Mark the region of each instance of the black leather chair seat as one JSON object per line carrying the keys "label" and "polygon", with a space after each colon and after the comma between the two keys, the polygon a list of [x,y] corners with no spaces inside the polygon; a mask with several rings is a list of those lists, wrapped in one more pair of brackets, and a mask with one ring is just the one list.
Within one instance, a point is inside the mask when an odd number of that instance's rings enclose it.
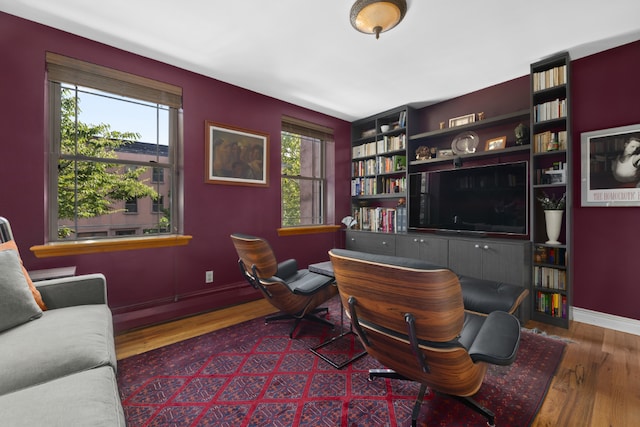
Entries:
{"label": "black leather chair seat", "polygon": [[510,284],[500,282],[478,279],[465,276],[458,276],[462,290],[465,309],[471,311],[479,313],[490,313],[494,311],[504,311],[512,314],[518,307],[527,293],[523,294],[524,288]]}

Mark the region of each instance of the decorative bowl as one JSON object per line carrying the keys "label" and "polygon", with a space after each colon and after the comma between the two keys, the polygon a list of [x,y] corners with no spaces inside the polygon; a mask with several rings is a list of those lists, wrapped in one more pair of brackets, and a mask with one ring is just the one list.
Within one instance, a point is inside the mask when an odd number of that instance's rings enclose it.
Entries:
{"label": "decorative bowl", "polygon": [[384,133],[388,131],[389,131],[390,127],[389,125],[381,125],[380,128],[381,132]]}

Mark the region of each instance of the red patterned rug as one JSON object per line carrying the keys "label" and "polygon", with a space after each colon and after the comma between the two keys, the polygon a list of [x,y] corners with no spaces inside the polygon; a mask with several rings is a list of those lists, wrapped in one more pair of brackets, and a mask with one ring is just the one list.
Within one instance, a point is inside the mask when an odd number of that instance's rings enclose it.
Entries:
{"label": "red patterned rug", "polygon": [[[287,338],[291,322],[276,322],[265,325],[263,319],[257,319],[119,361],[118,380],[128,426],[230,426],[306,426],[310,427],[411,426],[411,412],[419,386],[414,382],[384,379],[368,380],[367,369],[383,367],[368,355],[338,371],[308,350],[337,332],[320,325],[302,322],[295,339]],[[562,341],[523,331],[517,360],[510,366],[503,367],[491,366],[475,399],[495,413],[497,426],[529,426],[535,417],[562,356],[565,345]],[[442,426],[487,426],[484,418],[452,399],[432,393],[425,397],[417,425]],[[359,342],[349,334],[346,339],[339,340],[320,351],[336,361],[346,360],[361,349]],[[338,299],[329,302],[330,319],[339,323]]]}

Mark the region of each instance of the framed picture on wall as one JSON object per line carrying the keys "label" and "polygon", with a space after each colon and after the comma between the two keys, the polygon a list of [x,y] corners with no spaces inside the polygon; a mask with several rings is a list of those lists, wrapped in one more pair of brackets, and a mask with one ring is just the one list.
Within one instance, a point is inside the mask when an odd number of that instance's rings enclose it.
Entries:
{"label": "framed picture on wall", "polygon": [[206,183],[237,185],[260,186],[268,187],[268,170],[269,138],[268,134],[221,124],[210,121],[205,121],[205,179]]}
{"label": "framed picture on wall", "polygon": [[581,133],[581,176],[582,188],[581,202],[582,206],[599,206],[604,207],[627,206],[640,206],[640,124],[639,124]]}

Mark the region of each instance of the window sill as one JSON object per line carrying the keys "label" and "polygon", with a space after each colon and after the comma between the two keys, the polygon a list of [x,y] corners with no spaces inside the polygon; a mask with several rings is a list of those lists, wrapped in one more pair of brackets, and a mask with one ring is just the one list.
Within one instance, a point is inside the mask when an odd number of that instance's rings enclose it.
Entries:
{"label": "window sill", "polygon": [[339,230],[341,226],[339,225],[321,225],[319,226],[307,226],[293,227],[279,228],[277,231],[279,236],[299,235],[308,234],[329,233],[334,232]]}
{"label": "window sill", "polygon": [[166,247],[187,245],[193,236],[183,235],[169,235],[163,236],[94,240],[67,242],[58,242],[33,246],[29,249],[39,258],[85,254],[107,252],[142,249]]}

